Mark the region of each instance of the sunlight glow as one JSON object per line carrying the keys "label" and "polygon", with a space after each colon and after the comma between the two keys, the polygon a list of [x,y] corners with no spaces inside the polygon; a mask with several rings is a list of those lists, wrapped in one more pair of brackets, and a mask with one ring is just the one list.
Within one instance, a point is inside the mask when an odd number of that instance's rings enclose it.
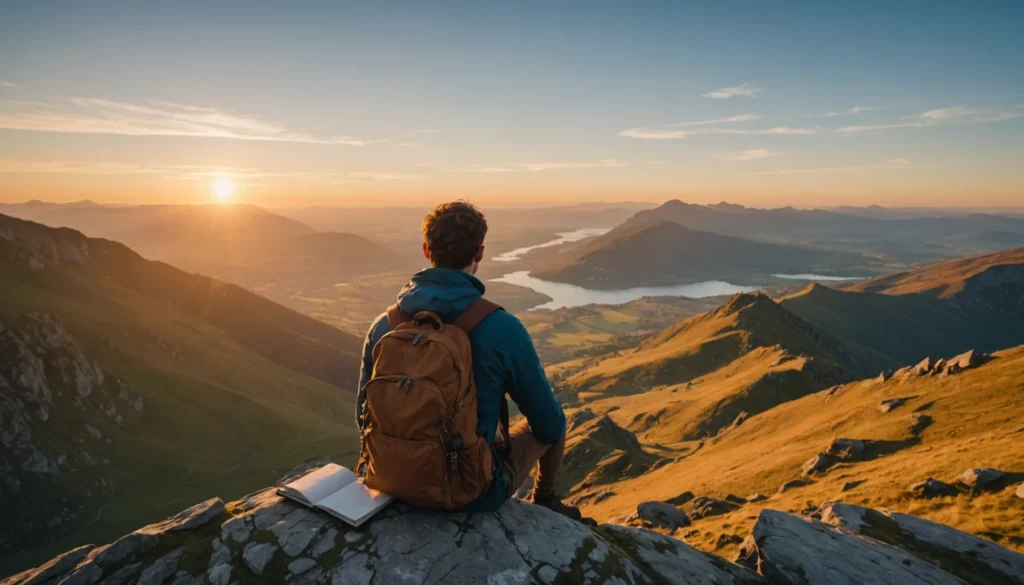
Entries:
{"label": "sunlight glow", "polygon": [[215,201],[219,203],[226,204],[231,202],[233,198],[235,190],[235,185],[230,179],[225,177],[217,180],[212,187]]}

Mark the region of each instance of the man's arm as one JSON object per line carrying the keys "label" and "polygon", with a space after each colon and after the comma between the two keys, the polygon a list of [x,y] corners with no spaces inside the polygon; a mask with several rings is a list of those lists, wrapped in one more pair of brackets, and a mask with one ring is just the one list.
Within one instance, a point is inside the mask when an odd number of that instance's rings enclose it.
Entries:
{"label": "man's arm", "polygon": [[362,429],[363,419],[362,414],[365,401],[365,386],[372,375],[373,367],[373,348],[383,335],[389,331],[390,327],[386,313],[379,316],[371,325],[364,340],[357,396],[355,407],[355,412],[357,427]]}
{"label": "man's arm", "polygon": [[505,311],[499,311],[485,320],[487,334],[498,340],[497,352],[501,357],[505,389],[529,423],[534,437],[546,444],[555,444],[564,436],[566,423],[563,410],[554,395],[528,332],[518,319]]}

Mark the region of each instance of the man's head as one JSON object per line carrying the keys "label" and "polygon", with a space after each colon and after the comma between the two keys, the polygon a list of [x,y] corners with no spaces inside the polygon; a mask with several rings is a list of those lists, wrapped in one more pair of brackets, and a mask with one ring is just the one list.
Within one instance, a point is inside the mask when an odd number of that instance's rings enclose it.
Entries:
{"label": "man's head", "polygon": [[487,223],[483,213],[470,203],[461,200],[441,204],[424,218],[422,226],[424,239],[423,244],[423,253],[434,267],[458,269],[475,274],[483,257],[484,249],[483,243],[487,230]]}

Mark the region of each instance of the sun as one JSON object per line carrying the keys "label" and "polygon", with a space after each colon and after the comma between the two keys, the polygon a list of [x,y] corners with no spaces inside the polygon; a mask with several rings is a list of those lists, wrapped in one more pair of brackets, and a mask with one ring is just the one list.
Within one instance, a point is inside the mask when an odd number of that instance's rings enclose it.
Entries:
{"label": "sun", "polygon": [[236,186],[229,178],[219,178],[212,186],[213,193],[215,201],[222,204],[230,203],[233,199]]}

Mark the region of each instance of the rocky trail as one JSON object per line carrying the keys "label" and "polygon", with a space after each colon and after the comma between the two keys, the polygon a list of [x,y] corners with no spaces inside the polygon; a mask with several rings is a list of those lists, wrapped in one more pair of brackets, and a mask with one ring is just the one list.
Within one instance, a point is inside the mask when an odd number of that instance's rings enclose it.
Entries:
{"label": "rocky trail", "polygon": [[[88,545],[71,550],[41,566],[0,581],[0,585],[231,585],[247,583],[291,583],[298,585],[472,584],[554,584],[805,585],[1024,585],[1024,555],[955,529],[908,515],[838,503],[826,504],[807,517],[769,509],[763,510],[735,562],[696,549],[679,540],[645,528],[605,524],[592,528],[514,498],[494,513],[470,514],[419,511],[397,503],[359,530],[281,498],[270,488],[226,505],[215,497],[162,522],[145,527],[104,546]],[[681,523],[668,503],[639,510],[638,514]]]}

